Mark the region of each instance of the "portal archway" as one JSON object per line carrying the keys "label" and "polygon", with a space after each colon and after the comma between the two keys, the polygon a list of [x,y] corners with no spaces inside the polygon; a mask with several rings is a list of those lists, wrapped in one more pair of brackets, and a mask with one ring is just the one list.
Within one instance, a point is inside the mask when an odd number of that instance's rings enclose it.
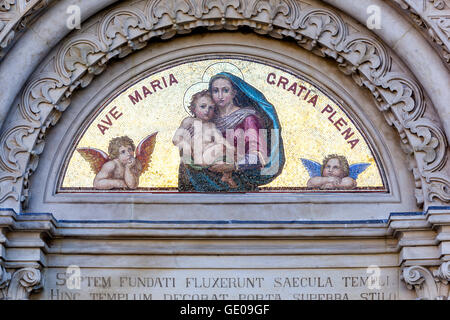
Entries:
{"label": "portal archway", "polygon": [[[72,33],[55,46],[23,87],[24,73],[16,78],[20,92],[9,111],[0,136],[0,200],[13,235],[20,228],[21,218],[40,238],[43,231],[52,240],[54,229],[63,230],[63,239],[74,234],[82,238],[86,225],[93,229],[91,236],[97,242],[106,233],[93,225],[104,222],[108,239],[119,237],[124,244],[128,233],[135,239],[141,235],[140,225],[159,225],[164,231],[145,227],[146,241],[165,233],[183,246],[178,253],[187,254],[196,247],[182,241],[183,235],[200,239],[212,229],[213,235],[231,239],[236,236],[248,239],[270,235],[292,241],[298,236],[326,242],[347,232],[347,223],[352,224],[354,233],[343,239],[345,255],[365,253],[351,246],[354,241],[366,241],[375,236],[375,251],[394,259],[399,253],[384,242],[386,238],[394,242],[408,234],[415,240],[401,244],[402,266],[408,266],[419,260],[428,266],[437,266],[449,256],[444,246],[436,246],[438,235],[447,229],[441,227],[449,199],[448,134],[442,124],[442,114],[446,114],[439,99],[427,95],[414,75],[391,48],[350,17],[320,2],[272,1],[137,1],[130,8],[127,3],[111,7],[86,21],[80,31]],[[92,112],[121,86],[137,80],[145,72],[152,74],[161,65],[181,59],[180,50],[192,57],[202,54],[220,58],[227,54],[238,60],[239,55],[288,69],[295,75],[310,76],[309,81],[315,81],[367,131],[367,142],[379,156],[380,167],[385,173],[383,186],[387,187],[381,195],[359,197],[352,194],[324,193],[317,195],[222,195],[190,194],[182,198],[153,195],[147,199],[139,195],[111,197],[110,193],[95,197],[61,194],[63,184],[58,184],[64,164],[64,154],[58,155],[58,147],[68,151]],[[413,237],[419,234],[427,238],[422,261],[402,247],[424,242]],[[61,245],[72,254],[88,255],[85,248],[70,247],[70,241],[62,240]],[[216,243],[207,254],[217,252],[230,257],[237,253]],[[189,204],[191,209],[188,221],[180,220],[180,207]],[[56,220],[34,213],[42,209],[54,210]],[[7,258],[7,268],[23,267],[20,261]],[[39,267],[47,262],[28,257],[30,266]],[[118,256],[125,254],[111,242],[107,245]],[[280,80],[280,73],[276,87],[288,90],[292,87]],[[312,231],[323,223],[332,225],[331,230]],[[50,252],[52,269],[60,257],[54,252]],[[396,128],[399,136],[393,137],[385,123]],[[33,218],[44,220],[44,227],[33,225]],[[396,268],[397,264],[390,260],[381,267]],[[335,210],[343,220],[333,220],[331,210]],[[262,253],[255,243],[250,251],[254,254]],[[119,224],[119,234],[106,224]],[[222,212],[221,220],[214,220],[216,211]],[[94,12],[109,2],[104,1],[90,12]],[[359,258],[353,261],[360,267],[365,264]],[[90,266],[85,260],[80,259],[82,267]],[[403,209],[409,213],[390,215]],[[276,266],[285,269],[287,260]],[[95,90],[102,88],[104,93],[95,95]],[[3,99],[11,102],[12,92]],[[78,210],[86,202],[90,208]],[[331,243],[326,243],[321,248],[326,251]],[[337,75],[336,64],[344,74]],[[10,58],[18,52],[14,46]],[[46,179],[46,188],[38,184]],[[128,72],[133,73],[131,77],[120,75]],[[301,267],[306,267],[308,263],[299,261]],[[221,224],[230,224],[229,231]],[[17,217],[13,210],[24,214]],[[197,33],[193,36],[183,35],[191,32]],[[419,215],[410,213],[422,209]],[[248,34],[250,29],[259,35]],[[364,219],[356,219],[361,212]],[[314,224],[309,230],[303,226]],[[275,255],[279,247],[269,253]],[[30,45],[24,37],[25,47]],[[85,109],[75,109],[77,104]]]}

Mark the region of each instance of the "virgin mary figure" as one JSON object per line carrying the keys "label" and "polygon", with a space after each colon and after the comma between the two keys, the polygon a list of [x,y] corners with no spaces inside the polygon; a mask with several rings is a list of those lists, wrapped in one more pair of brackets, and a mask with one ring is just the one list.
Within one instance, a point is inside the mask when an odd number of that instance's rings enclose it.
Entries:
{"label": "virgin mary figure", "polygon": [[[268,102],[262,93],[237,76],[226,72],[221,72],[212,77],[209,82],[209,91],[216,108],[216,112],[213,121],[220,132],[237,150],[234,163],[218,164],[201,168],[180,162],[178,188],[180,192],[245,192],[258,191],[258,187],[269,183],[279,176],[283,168],[285,160],[280,124],[274,106]],[[232,178],[235,183],[233,187],[223,181],[222,177],[224,172],[232,172]]]}

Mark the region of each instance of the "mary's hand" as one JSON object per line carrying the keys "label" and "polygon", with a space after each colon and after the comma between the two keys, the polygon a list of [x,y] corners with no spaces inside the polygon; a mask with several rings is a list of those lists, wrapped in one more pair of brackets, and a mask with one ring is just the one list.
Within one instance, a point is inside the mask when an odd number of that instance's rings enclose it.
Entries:
{"label": "mary's hand", "polygon": [[234,164],[229,164],[223,163],[225,164],[217,164],[212,166],[208,168],[210,171],[220,173],[227,172],[231,172],[235,170],[235,168]]}

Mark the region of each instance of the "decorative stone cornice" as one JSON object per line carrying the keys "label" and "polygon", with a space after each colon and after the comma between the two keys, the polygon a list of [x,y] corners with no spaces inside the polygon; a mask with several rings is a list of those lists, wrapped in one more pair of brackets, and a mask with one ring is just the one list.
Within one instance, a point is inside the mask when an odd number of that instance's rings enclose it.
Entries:
{"label": "decorative stone cornice", "polygon": [[422,89],[412,76],[399,70],[405,70],[390,54],[383,44],[363,30],[350,34],[348,24],[335,12],[321,7],[307,7],[294,0],[223,0],[211,1],[189,0],[152,0],[135,2],[132,7],[123,3],[102,16],[97,23],[98,27],[74,33],[64,41],[42,72],[35,74],[23,90],[18,107],[9,122],[11,126],[5,127],[0,138],[0,203],[13,200],[16,205],[8,205],[19,211],[26,205],[29,194],[29,177],[37,168],[39,156],[44,150],[46,131],[56,124],[64,111],[70,104],[70,97],[75,90],[88,86],[94,77],[104,71],[109,60],[113,58],[122,58],[136,50],[144,48],[153,38],[169,39],[177,34],[186,34],[199,27],[205,27],[211,30],[234,30],[246,26],[258,33],[277,38],[293,38],[302,47],[322,57],[335,60],[343,72],[353,78],[360,86],[368,88],[372,93],[380,110],[384,115],[388,123],[398,131],[405,151],[411,158],[411,167],[416,183],[416,197],[419,205],[450,203],[450,187],[447,139],[440,124],[436,122],[437,117],[429,106]]}
{"label": "decorative stone cornice", "polygon": [[443,0],[423,0],[419,1],[407,0],[392,0],[395,2],[404,10],[409,14],[412,19],[424,32],[427,38],[434,42],[442,58],[445,62],[448,68],[450,68],[450,4]]}
{"label": "decorative stone cornice", "polygon": [[414,215],[392,215],[389,222],[389,229],[393,231],[393,235],[399,240],[398,244],[399,254],[399,265],[403,266],[402,278],[410,289],[415,289],[418,299],[422,299],[445,300],[450,299],[449,293],[450,267],[448,247],[450,240],[447,229],[450,227],[450,207],[430,207],[426,213]]}
{"label": "decorative stone cornice", "polygon": [[391,234],[398,239],[399,261],[399,265],[407,267],[419,265],[424,266],[436,266],[450,259],[450,207],[430,207],[425,213],[393,213],[389,219],[388,226]]}
{"label": "decorative stone cornice", "polygon": [[6,52],[17,39],[17,34],[26,27],[29,20],[39,11],[47,6],[52,0],[0,0],[0,61]]}
{"label": "decorative stone cornice", "polygon": [[54,237],[57,222],[51,214],[27,214],[19,215],[11,210],[3,210],[0,213],[0,264],[9,269],[13,269],[34,268],[39,269],[47,265],[45,255],[48,249],[47,240]]}
{"label": "decorative stone cornice", "polygon": [[[439,53],[448,66],[450,67],[450,46],[449,42],[450,32],[450,24],[449,5],[443,0],[422,0],[422,3],[418,3],[411,0],[391,0],[398,4],[401,8],[405,10],[415,23],[421,27],[425,32],[426,36],[440,48]],[[47,7],[52,0],[0,0],[0,61],[7,50],[15,41],[17,36],[17,32],[25,28],[28,18],[33,13]],[[211,8],[218,5],[224,6],[226,4],[215,1],[207,3]],[[272,11],[272,15],[286,9],[280,1],[281,9],[274,6],[276,10]],[[257,4],[257,10],[262,10],[265,5],[264,1]],[[428,11],[434,11],[439,15],[436,17]],[[195,16],[198,17],[198,11]]]}
{"label": "decorative stone cornice", "polygon": [[[184,224],[177,228],[169,223],[171,231],[167,234],[167,226],[156,226],[152,224],[140,224],[126,220],[112,224],[108,221],[58,221],[50,214],[25,214],[19,215],[10,210],[0,210],[0,227],[8,229],[6,248],[9,252],[0,265],[0,299],[27,299],[31,293],[42,286],[42,277],[39,270],[45,267],[46,254],[68,256],[113,254],[117,255],[144,254],[149,255],[174,254],[183,255],[195,253],[208,255],[217,253],[218,247],[223,254],[235,255],[243,252],[233,243],[225,243],[224,240],[249,238],[255,240],[255,225],[250,232],[240,224],[238,233],[223,224],[212,230],[211,225]],[[329,243],[317,244],[317,253],[326,248],[328,254],[350,254],[354,255],[371,253],[382,254],[389,253],[394,254],[398,253],[412,263],[418,263],[412,265],[400,260],[399,265],[404,266],[403,277],[410,289],[415,289],[420,299],[447,299],[449,295],[450,265],[444,252],[438,252],[445,241],[450,241],[449,237],[440,237],[439,227],[450,226],[450,207],[435,207],[424,213],[392,213],[387,223],[379,222],[375,225],[353,226],[358,232],[349,232],[350,226],[344,222],[327,226],[326,237],[332,237],[337,244],[330,250]],[[324,237],[324,232],[320,229],[321,221],[316,224],[309,224],[290,226],[277,224],[269,227],[271,231],[266,238],[259,233],[257,246],[246,247],[246,253],[268,255],[282,252],[292,254],[311,254],[310,244],[298,244],[288,248],[281,242],[275,245],[271,239],[275,236],[278,240],[301,239],[305,241]],[[162,227],[166,239],[170,239],[170,244],[152,243],[152,239],[160,239]],[[220,238],[220,242],[203,247],[197,243],[202,240],[208,241]],[[178,239],[196,239],[195,243],[177,243]],[[44,240],[48,243],[59,240],[51,246],[46,248],[39,240]],[[402,238],[398,236],[402,232],[410,232],[413,236]],[[402,250],[409,247],[413,249],[409,258]],[[81,245],[72,241],[81,238],[86,241]],[[436,254],[433,259],[427,259],[429,251]],[[366,240],[371,242],[370,248],[363,245]],[[115,239],[104,248],[105,241]],[[36,261],[36,252],[43,252]],[[379,244],[374,244],[374,238],[379,238]],[[140,240],[130,245],[132,240]],[[438,218],[432,219],[436,213]],[[12,251],[20,249],[16,254]],[[39,235],[29,237],[34,233]],[[205,239],[205,234],[211,235]],[[17,232],[20,236],[13,236]]]}

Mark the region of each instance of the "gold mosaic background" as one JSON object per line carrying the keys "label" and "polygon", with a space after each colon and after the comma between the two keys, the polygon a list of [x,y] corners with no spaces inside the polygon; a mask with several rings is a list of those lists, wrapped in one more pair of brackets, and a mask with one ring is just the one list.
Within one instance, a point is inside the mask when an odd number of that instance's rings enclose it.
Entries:
{"label": "gold mosaic background", "polygon": [[[334,153],[345,155],[350,165],[363,162],[372,164],[357,178],[358,187],[383,187],[380,171],[368,146],[361,134],[346,115],[334,102],[312,85],[290,74],[270,66],[250,61],[234,59],[222,59],[186,63],[158,73],[142,80],[119,95],[103,108],[89,126],[76,147],[93,147],[107,152],[110,139],[118,136],[127,135],[138,145],[143,138],[158,130],[157,141],[149,170],[140,177],[139,188],[176,188],[178,180],[178,168],[180,160],[178,149],[172,143],[172,138],[181,121],[188,115],[183,105],[185,91],[194,84],[201,82],[205,71],[212,65],[218,62],[232,63],[239,68],[244,76],[244,80],[262,92],[275,107],[280,121],[285,150],[286,162],[282,174],[266,187],[288,190],[292,188],[306,187],[309,175],[299,158],[305,158],[321,163],[324,156]],[[88,164],[77,151],[73,151],[62,184],[62,188],[92,188],[95,175]],[[268,83],[266,78],[270,72],[276,75],[276,83],[281,75],[289,80],[286,90],[294,81],[319,95],[316,107],[304,100],[304,93],[299,97],[284,89]],[[330,113],[320,113],[328,103],[337,113],[332,119],[343,118],[349,124],[342,129],[349,127],[355,134],[350,140],[356,138],[361,141],[352,149],[342,135],[328,119]],[[159,79],[163,89],[154,92],[145,99],[134,105],[128,96],[138,90],[143,98],[142,85],[151,88],[150,82]],[[113,107],[123,115],[117,120],[112,119],[112,126],[102,134],[97,126],[102,120],[106,120],[106,116]],[[168,85],[170,73],[179,81],[165,89],[162,77]],[[222,70],[214,70],[214,74]],[[310,92],[309,99],[313,96]]]}

